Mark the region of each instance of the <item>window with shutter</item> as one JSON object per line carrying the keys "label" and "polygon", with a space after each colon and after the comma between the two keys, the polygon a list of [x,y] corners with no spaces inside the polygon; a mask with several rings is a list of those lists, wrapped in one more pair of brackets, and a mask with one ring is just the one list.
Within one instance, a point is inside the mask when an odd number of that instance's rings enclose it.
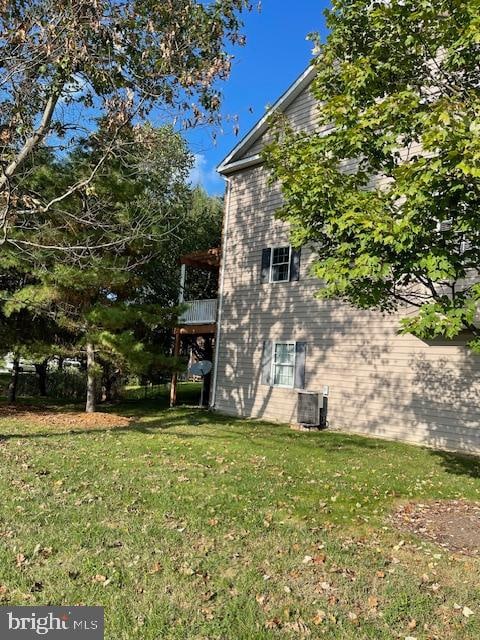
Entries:
{"label": "window with shutter", "polygon": [[306,342],[265,342],[263,347],[262,366],[262,384],[266,384],[277,387],[305,389]]}
{"label": "window with shutter", "polygon": [[301,249],[294,249],[290,246],[277,246],[279,247],[265,248],[262,251],[261,264],[261,283],[278,283],[292,281],[298,281],[300,276],[300,267]]}

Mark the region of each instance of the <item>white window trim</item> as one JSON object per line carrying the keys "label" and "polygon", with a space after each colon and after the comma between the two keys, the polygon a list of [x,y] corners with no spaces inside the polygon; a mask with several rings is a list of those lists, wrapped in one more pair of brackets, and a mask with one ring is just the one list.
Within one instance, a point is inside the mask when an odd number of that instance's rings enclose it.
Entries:
{"label": "white window trim", "polygon": [[[291,245],[282,244],[280,245],[276,245],[271,247],[269,276],[269,284],[279,284],[286,283],[290,281],[291,262],[292,249]],[[288,258],[288,272],[287,279],[283,280],[273,280],[273,255],[275,249],[283,249],[288,246],[289,251]]]}
{"label": "white window trim", "polygon": [[[273,341],[272,346],[272,352],[271,377],[271,386],[274,387],[279,388],[294,389],[295,387],[296,355],[296,342],[288,341]],[[294,346],[294,357],[292,366],[293,370],[292,385],[275,384],[275,364],[276,366],[275,358],[276,346],[281,344],[282,345]],[[281,365],[281,363],[277,363],[281,366],[291,366],[289,365]]]}

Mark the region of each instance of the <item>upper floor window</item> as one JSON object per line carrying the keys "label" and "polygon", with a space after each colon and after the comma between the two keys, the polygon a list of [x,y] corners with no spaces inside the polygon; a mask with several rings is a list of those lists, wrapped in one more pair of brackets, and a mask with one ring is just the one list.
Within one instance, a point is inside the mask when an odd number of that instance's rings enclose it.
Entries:
{"label": "upper floor window", "polygon": [[270,273],[270,282],[287,282],[290,278],[290,259],[291,249],[290,245],[285,247],[274,247],[272,251]]}
{"label": "upper floor window", "polygon": [[279,283],[299,280],[300,270],[300,257],[301,253],[300,249],[294,249],[288,245],[283,246],[276,246],[262,249],[261,264],[261,283]]}

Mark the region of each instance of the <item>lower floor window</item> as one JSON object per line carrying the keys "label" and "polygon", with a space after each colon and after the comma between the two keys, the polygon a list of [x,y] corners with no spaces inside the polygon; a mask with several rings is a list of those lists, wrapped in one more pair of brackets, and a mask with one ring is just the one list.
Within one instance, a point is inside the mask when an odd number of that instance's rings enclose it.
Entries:
{"label": "lower floor window", "polygon": [[274,386],[293,387],[294,385],[295,357],[295,343],[286,343],[276,342],[274,345],[274,350],[272,362],[272,376]]}

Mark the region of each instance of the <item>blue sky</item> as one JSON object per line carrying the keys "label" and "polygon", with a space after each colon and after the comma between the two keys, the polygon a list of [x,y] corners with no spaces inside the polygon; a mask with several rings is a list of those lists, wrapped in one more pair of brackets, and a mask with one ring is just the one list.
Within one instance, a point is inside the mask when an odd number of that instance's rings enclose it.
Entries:
{"label": "blue sky", "polygon": [[226,155],[264,114],[266,106],[273,103],[303,71],[310,62],[312,43],[305,39],[309,32],[318,31],[324,39],[326,34],[323,10],[330,5],[327,0],[263,0],[261,11],[246,14],[244,31],[248,44],[233,51],[235,58],[230,79],[222,86],[224,116],[238,116],[239,134],[235,135],[233,130],[235,124],[234,120],[224,122],[222,131],[216,128],[217,138],[214,143],[211,130],[199,129],[189,132],[187,136],[196,162],[191,178],[194,183],[203,185],[206,190],[213,194],[223,193],[224,187],[223,181],[216,173],[215,168]]}

